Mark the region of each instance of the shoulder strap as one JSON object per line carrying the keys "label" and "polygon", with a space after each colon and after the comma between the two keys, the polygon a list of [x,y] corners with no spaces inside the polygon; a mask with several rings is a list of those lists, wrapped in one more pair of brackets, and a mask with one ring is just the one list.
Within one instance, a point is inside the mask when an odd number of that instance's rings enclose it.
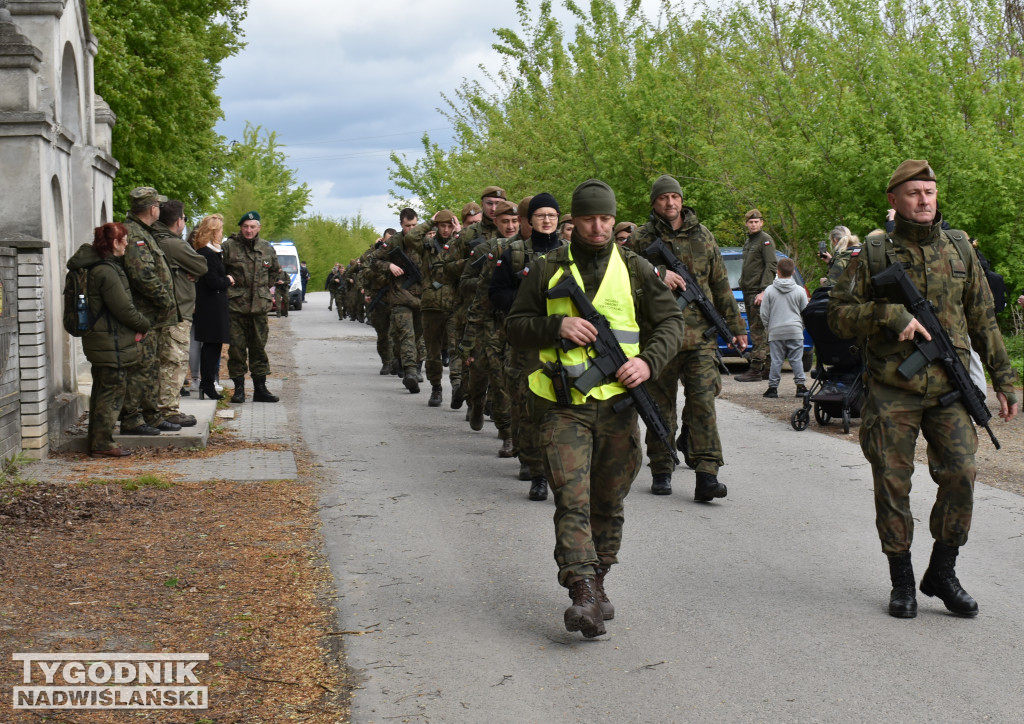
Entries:
{"label": "shoulder strap", "polygon": [[950,229],[942,231],[946,237],[950,239],[967,268],[969,275],[973,268],[974,251],[967,234],[961,230]]}
{"label": "shoulder strap", "polygon": [[866,252],[869,271],[872,276],[878,274],[888,266],[896,262],[895,252],[891,238],[883,232],[868,234],[863,246]]}

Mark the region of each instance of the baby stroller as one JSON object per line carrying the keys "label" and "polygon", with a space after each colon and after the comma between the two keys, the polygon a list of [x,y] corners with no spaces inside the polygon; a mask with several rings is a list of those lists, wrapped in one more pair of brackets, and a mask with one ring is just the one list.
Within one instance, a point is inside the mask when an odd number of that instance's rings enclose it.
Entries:
{"label": "baby stroller", "polygon": [[813,342],[816,361],[814,370],[810,373],[814,381],[804,398],[803,406],[791,414],[791,425],[796,431],[807,429],[812,405],[815,418],[819,425],[827,425],[834,418],[841,418],[844,432],[849,434],[851,418],[860,418],[863,399],[862,360],[854,340],[838,338],[830,329],[827,322],[827,311],[829,286],[816,289],[802,314],[805,326]]}

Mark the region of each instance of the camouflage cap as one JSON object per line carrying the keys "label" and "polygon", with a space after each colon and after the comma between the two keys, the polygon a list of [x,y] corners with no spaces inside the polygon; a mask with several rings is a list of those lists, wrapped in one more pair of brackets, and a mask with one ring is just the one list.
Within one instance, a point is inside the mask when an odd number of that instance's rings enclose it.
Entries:
{"label": "camouflage cap", "polygon": [[748,211],[744,216],[744,220],[748,221],[752,219],[763,219],[761,212],[756,208]]}
{"label": "camouflage cap", "polygon": [[528,218],[529,214],[528,215],[530,204],[534,196],[529,196],[523,198],[519,203],[517,209],[518,215],[524,218]]}
{"label": "camouflage cap", "polygon": [[153,205],[160,204],[168,201],[168,197],[159,194],[155,188],[151,187],[140,187],[133,189],[130,193],[130,205],[133,210],[141,210]]}
{"label": "camouflage cap", "polygon": [[489,186],[481,193],[481,199],[491,197],[495,198],[506,199],[506,193],[502,188],[495,186]]}
{"label": "camouflage cap", "polygon": [[497,205],[494,212],[495,217],[502,215],[518,215],[518,211],[517,206],[506,200],[502,199]]}
{"label": "camouflage cap", "polygon": [[240,227],[244,222],[248,221],[252,221],[261,222],[260,214],[256,211],[250,211],[241,217],[238,223]]}
{"label": "camouflage cap", "polygon": [[470,202],[463,206],[461,213],[461,219],[464,220],[468,217],[482,212],[481,206],[474,202]]}
{"label": "camouflage cap", "polygon": [[914,180],[937,181],[934,171],[930,166],[927,160],[906,160],[900,164],[892,175],[887,185],[886,192],[890,192],[897,186],[907,181]]}
{"label": "camouflage cap", "polygon": [[443,209],[435,214],[434,218],[435,224],[448,223],[454,223],[456,220],[454,213],[447,209]]}

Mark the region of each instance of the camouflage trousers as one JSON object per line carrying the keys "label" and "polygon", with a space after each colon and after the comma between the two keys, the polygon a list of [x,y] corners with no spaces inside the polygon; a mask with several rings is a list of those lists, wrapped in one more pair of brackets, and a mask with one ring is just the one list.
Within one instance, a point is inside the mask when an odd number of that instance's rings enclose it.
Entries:
{"label": "camouflage trousers", "polygon": [[137,345],[139,356],[138,363],[128,371],[123,409],[121,415],[121,430],[130,429],[146,424],[153,426],[161,424],[164,420],[158,409],[158,381],[160,372],[159,367],[159,340],[162,329],[155,329],[146,334]]}
{"label": "camouflage trousers", "polygon": [[596,567],[615,565],[621,544],[624,519],[624,500],[642,464],[636,412],[632,409],[618,413],[612,409],[616,400],[593,401],[577,406],[560,406],[537,397],[533,405],[537,416],[547,478],[553,491],[556,508],[554,517],[555,541],[554,557],[559,569],[558,580],[564,587],[577,577],[593,577]]}
{"label": "camouflage trousers", "polygon": [[[444,310],[422,310],[422,320],[423,340],[425,348],[425,365],[426,377],[432,386],[440,386],[443,376],[442,349],[447,345],[450,350],[455,350],[458,342],[452,343],[455,332],[455,326],[454,319],[450,313]],[[453,389],[461,384],[462,366],[462,361],[457,355],[453,355],[450,360],[449,369],[449,379]]]}
{"label": "camouflage trousers", "polygon": [[181,389],[188,374],[190,339],[192,320],[188,320],[158,330],[159,336],[159,378],[158,411],[165,417],[180,414],[179,406]]}
{"label": "camouflage trousers", "polygon": [[770,351],[767,333],[760,315],[760,305],[755,304],[757,293],[743,292],[743,298],[749,329],[749,343],[751,351],[750,362],[752,369],[760,370],[767,367],[770,363]]}
{"label": "camouflage trousers", "polygon": [[529,387],[529,375],[535,368],[524,369],[510,364],[506,371],[510,402],[511,435],[518,453],[519,462],[528,466],[531,478],[544,476],[545,472],[540,442],[539,429],[532,415],[533,394]]}
{"label": "camouflage trousers", "polygon": [[346,294],[346,301],[345,306],[348,313],[353,320],[362,322],[366,319],[365,302],[361,293],[356,289],[351,289]]}
{"label": "camouflage trousers", "polygon": [[377,335],[377,351],[383,365],[384,364],[390,364],[392,357],[392,347],[390,335],[390,320],[391,310],[390,306],[384,303],[379,303],[369,314],[370,321]]}
{"label": "camouflage trousers", "polygon": [[[677,399],[679,383],[683,384],[684,402],[681,420],[688,430],[689,455],[696,471],[717,475],[719,469],[724,463],[722,446],[717,426],[715,398],[721,391],[721,379],[714,350],[706,348],[681,352],[666,367],[659,378],[648,382],[647,387],[660,409],[673,444],[677,435]],[[652,474],[671,474],[675,466],[669,452],[651,431],[647,431],[645,441]]]}
{"label": "camouflage trousers", "polygon": [[403,370],[414,368],[425,359],[425,349],[423,341],[422,315],[420,310],[401,305],[392,305],[391,311],[392,344],[397,345],[394,350],[400,360]]}
{"label": "camouflage trousers", "polygon": [[468,398],[472,406],[483,406],[489,397],[491,403],[491,418],[495,425],[502,440],[512,438],[510,402],[505,372],[507,347],[503,330],[492,320],[485,320],[480,325],[480,334],[473,353],[473,361],[468,370]]}
{"label": "camouflage trousers", "polygon": [[933,538],[946,545],[958,547],[966,543],[972,520],[974,483],[976,476],[975,454],[978,442],[976,430],[965,408],[958,402],[946,407],[940,406],[936,398],[913,395],[869,380],[860,429],[861,447],[872,468],[877,527],[883,552],[890,554],[910,551],[914,523],[909,500],[916,442],[920,431],[926,440],[929,472],[937,486],[936,499],[930,514],[930,530]]}
{"label": "camouflage trousers", "polygon": [[289,296],[287,287],[278,286],[275,291],[274,304],[276,312],[278,317],[284,316],[288,316],[289,306]]}
{"label": "camouflage trousers", "polygon": [[92,387],[89,404],[88,441],[90,451],[105,450],[115,447],[113,436],[114,427],[124,403],[128,373],[128,369],[123,367],[92,366]]}
{"label": "camouflage trousers", "polygon": [[343,289],[339,288],[333,295],[333,300],[336,306],[339,320],[343,320],[346,316],[345,303],[347,295]]}
{"label": "camouflage trousers", "polygon": [[338,294],[340,292],[344,294],[338,286],[332,286],[327,289],[329,297],[329,303],[328,310],[332,310]]}
{"label": "camouflage trousers", "polygon": [[230,318],[230,338],[228,354],[228,373],[231,378],[243,377],[248,369],[252,376],[266,376],[270,374],[269,360],[265,350],[269,334],[268,320],[265,314],[239,314],[231,313]]}

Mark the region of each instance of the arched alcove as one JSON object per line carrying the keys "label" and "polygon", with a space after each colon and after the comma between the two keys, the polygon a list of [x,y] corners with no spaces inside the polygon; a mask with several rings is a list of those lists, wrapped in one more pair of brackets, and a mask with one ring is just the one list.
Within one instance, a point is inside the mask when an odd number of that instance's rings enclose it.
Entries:
{"label": "arched alcove", "polygon": [[106,224],[108,222],[108,218],[106,202],[104,201],[101,205],[100,213],[99,218],[99,226]]}
{"label": "arched alcove", "polygon": [[82,120],[81,95],[80,90],[77,59],[72,45],[69,41],[65,46],[62,60],[61,71],[60,122],[64,129],[70,133],[78,143],[84,140],[82,132],[83,125]]}

